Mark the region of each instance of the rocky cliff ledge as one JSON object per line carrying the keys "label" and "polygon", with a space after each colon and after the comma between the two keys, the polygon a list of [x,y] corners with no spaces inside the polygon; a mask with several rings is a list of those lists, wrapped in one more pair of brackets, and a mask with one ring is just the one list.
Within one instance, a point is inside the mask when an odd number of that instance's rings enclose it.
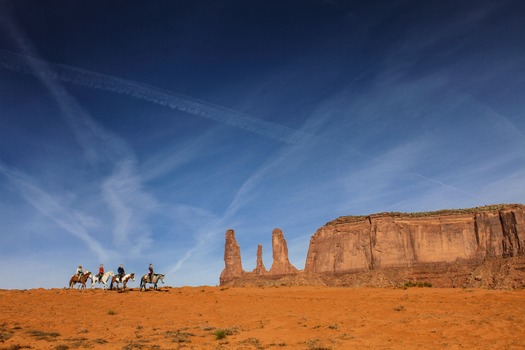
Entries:
{"label": "rocky cliff ledge", "polygon": [[344,216],[330,222],[319,229],[311,238],[304,270],[299,271],[288,261],[288,252],[282,231],[276,228],[272,233],[273,263],[270,271],[266,271],[262,262],[262,246],[258,249],[257,268],[251,272],[242,271],[239,248],[232,230],[228,230],[226,235],[225,258],[226,266],[220,278],[221,285],[266,285],[271,284],[365,286],[384,286],[399,285],[411,281],[426,281],[438,287],[467,287],[510,288],[525,287],[525,206],[520,204],[489,206],[458,210],[446,210],[424,213],[382,213],[365,216]]}

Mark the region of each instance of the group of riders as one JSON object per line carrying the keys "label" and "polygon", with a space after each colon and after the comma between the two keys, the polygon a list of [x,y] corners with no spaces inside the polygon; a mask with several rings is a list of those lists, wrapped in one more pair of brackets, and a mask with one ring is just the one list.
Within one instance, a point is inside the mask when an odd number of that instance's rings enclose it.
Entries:
{"label": "group of riders", "polygon": [[[115,277],[117,281],[123,281],[126,274],[122,263],[117,270]],[[153,283],[154,273],[153,266],[150,262],[148,269],[148,273],[145,276],[145,282]],[[75,275],[76,275],[79,281],[82,277],[87,271],[81,266],[83,265],[78,265]],[[98,272],[94,277],[100,281],[105,273],[104,265],[100,264]]]}

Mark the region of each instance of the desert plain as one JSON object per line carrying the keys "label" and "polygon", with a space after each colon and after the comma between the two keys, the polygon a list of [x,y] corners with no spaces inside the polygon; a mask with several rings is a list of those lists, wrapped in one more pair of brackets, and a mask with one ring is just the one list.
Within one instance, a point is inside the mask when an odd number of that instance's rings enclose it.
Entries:
{"label": "desert plain", "polygon": [[448,289],[432,288],[344,288],[318,287],[255,287],[233,288],[216,286],[190,287],[164,287],[159,290],[140,291],[136,288],[120,291],[97,289],[76,290],[56,289],[0,290],[0,349],[205,349],[298,349],[311,350],[334,349],[525,349],[525,290]]}

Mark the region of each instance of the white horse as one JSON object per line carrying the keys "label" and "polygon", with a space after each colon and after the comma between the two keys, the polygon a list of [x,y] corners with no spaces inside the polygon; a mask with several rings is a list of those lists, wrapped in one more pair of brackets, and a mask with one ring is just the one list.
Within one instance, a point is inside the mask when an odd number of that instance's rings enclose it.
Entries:
{"label": "white horse", "polygon": [[133,273],[129,273],[131,274],[126,274],[121,278],[120,279],[120,275],[115,275],[112,279],[110,285],[110,289],[113,289],[114,284],[117,289],[119,289],[119,284],[122,283],[123,285],[123,289],[126,289],[126,286],[129,280],[135,281],[135,274]]}
{"label": "white horse", "polygon": [[147,274],[141,278],[140,286],[140,290],[142,290],[144,288],[145,291],[146,289],[146,284],[149,283],[153,284],[154,289],[157,289],[157,284],[159,280],[164,284],[164,274],[154,274],[152,280],[149,280],[149,278]]}
{"label": "white horse", "polygon": [[113,271],[107,271],[109,272],[105,272],[101,277],[97,274],[92,276],[92,283],[91,287],[92,289],[94,285],[97,281],[97,283],[101,283],[104,285],[104,289],[108,288],[107,287],[107,283],[110,276],[113,277],[114,275]]}

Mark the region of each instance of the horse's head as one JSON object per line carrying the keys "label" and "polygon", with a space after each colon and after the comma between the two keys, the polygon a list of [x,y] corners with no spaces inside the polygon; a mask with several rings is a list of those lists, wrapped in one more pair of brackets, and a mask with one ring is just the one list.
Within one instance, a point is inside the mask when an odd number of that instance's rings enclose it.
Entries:
{"label": "horse's head", "polygon": [[90,279],[92,280],[93,276],[92,278],[91,272],[87,271],[80,277],[80,279],[78,280],[82,281],[87,282],[89,278]]}
{"label": "horse's head", "polygon": [[159,278],[164,285],[164,279],[165,275],[164,274],[160,274],[159,277]]}
{"label": "horse's head", "polygon": [[132,273],[131,272],[130,277],[134,282],[135,280],[135,275],[136,274]]}

